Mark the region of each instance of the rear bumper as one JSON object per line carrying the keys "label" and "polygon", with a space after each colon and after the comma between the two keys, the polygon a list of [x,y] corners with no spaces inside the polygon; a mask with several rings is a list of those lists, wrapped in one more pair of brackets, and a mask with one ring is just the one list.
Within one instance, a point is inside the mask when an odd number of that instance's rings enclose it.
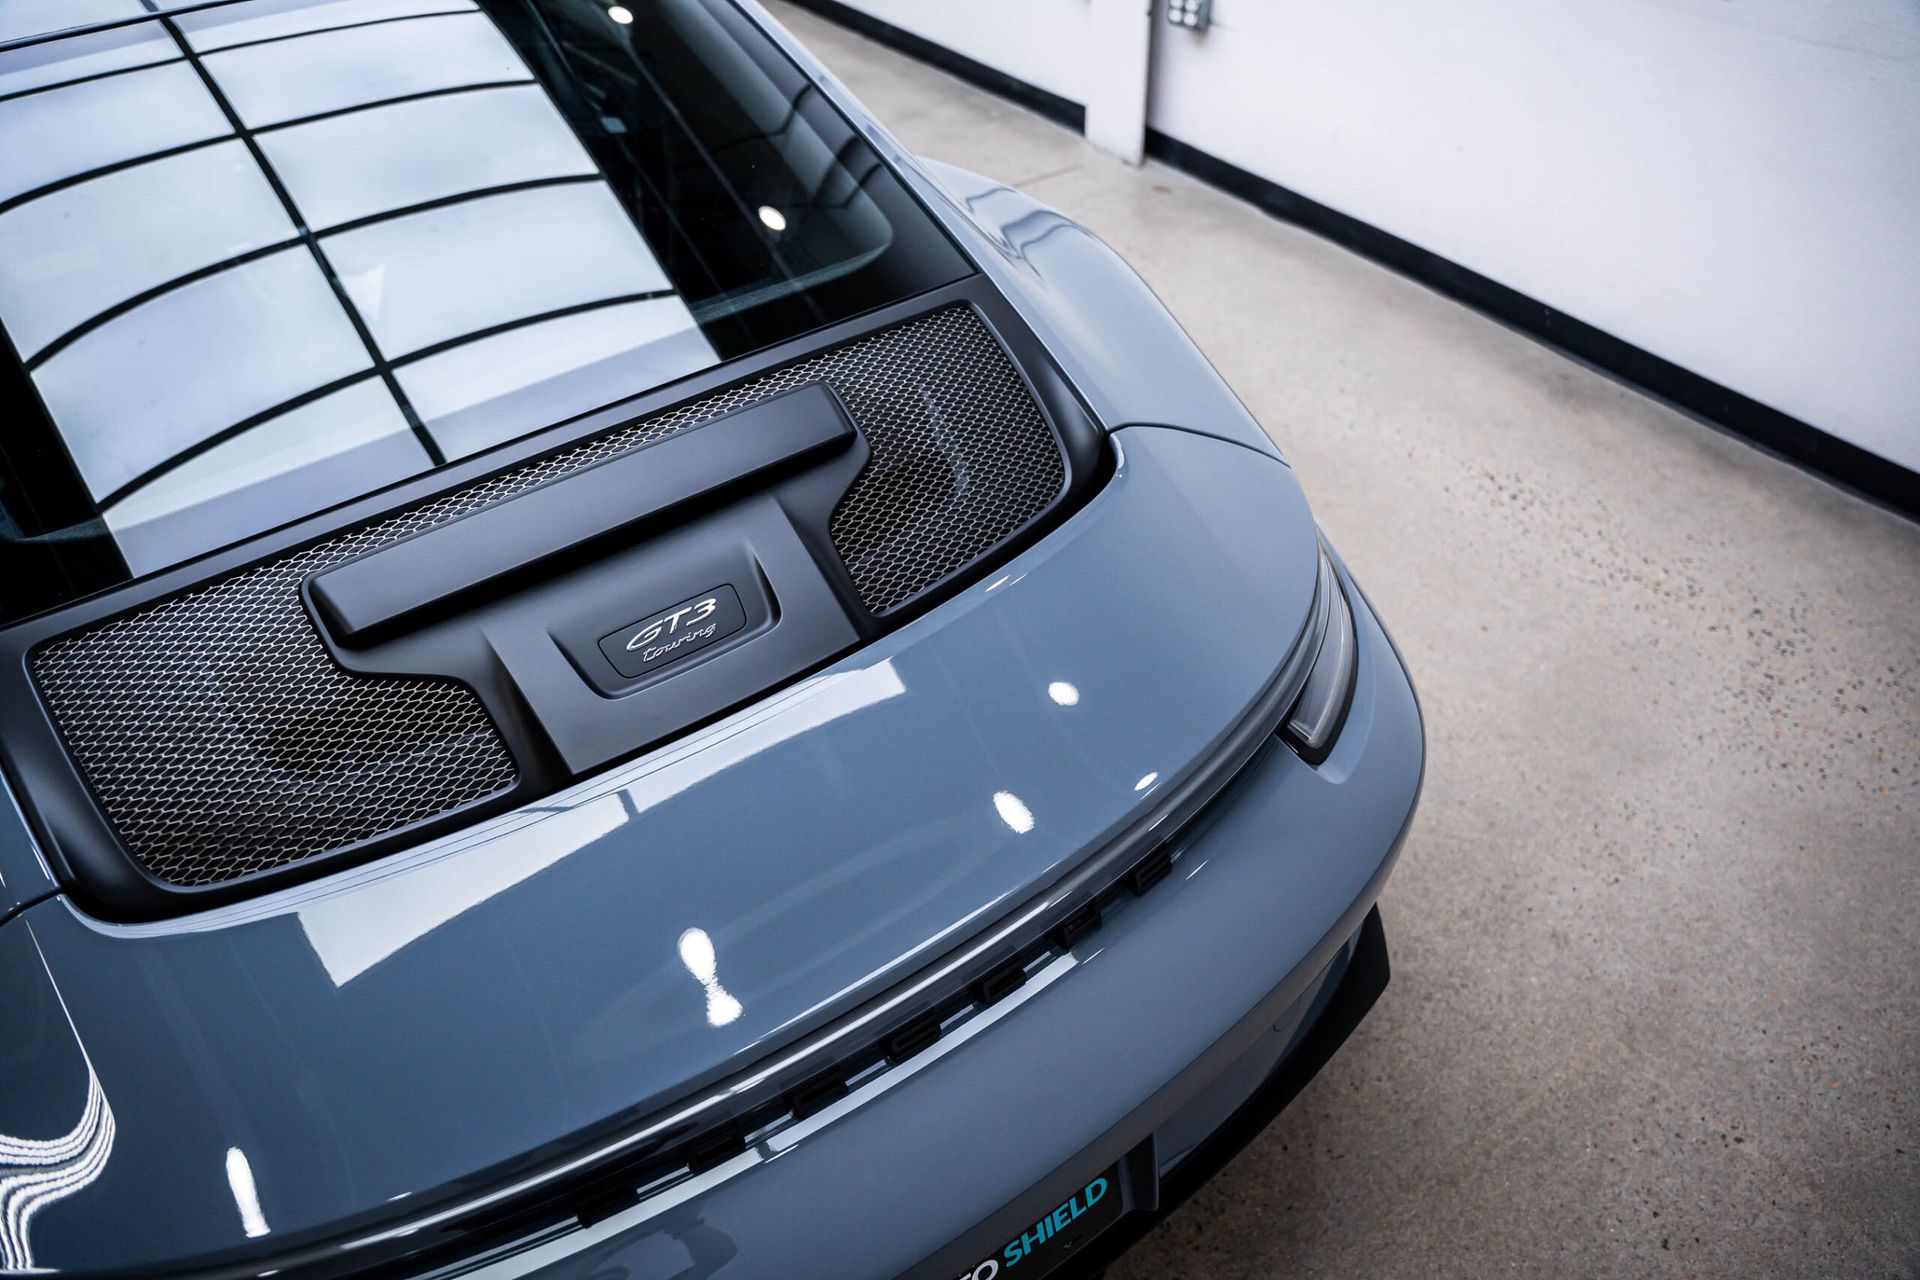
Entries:
{"label": "rear bumper", "polygon": [[497,1261],[498,1274],[673,1276],[724,1274],[948,1277],[969,1271],[1108,1165],[1150,1149],[1164,1182],[1086,1251],[1088,1265],[1111,1255],[1218,1167],[1306,1082],[1371,1004],[1385,980],[1384,944],[1373,911],[1416,804],[1423,766],[1423,734],[1413,692],[1385,634],[1350,582],[1362,647],[1352,712],[1331,756],[1311,769],[1276,741],[1260,754],[1187,837],[1171,879],[1115,917],[1017,997],[796,1131],[596,1226]]}
{"label": "rear bumper", "polygon": [[[1155,1137],[1172,1132],[1203,1135],[1183,1152],[1168,1154],[1153,1144],[1143,1145],[1156,1169],[1152,1198],[1088,1243],[1053,1275],[1053,1280],[1084,1280],[1097,1275],[1174,1212],[1271,1124],[1342,1046],[1384,992],[1390,976],[1388,946],[1378,907],[1373,909],[1315,989],[1295,1002],[1237,1063],[1208,1083]],[[1256,1029],[1265,1023],[1257,1015],[1249,1020]]]}

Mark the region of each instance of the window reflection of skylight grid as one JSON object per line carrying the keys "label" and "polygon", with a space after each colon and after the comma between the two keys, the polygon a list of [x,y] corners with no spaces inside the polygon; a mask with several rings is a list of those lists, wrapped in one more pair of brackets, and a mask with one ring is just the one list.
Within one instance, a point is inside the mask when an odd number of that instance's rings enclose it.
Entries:
{"label": "window reflection of skylight grid", "polygon": [[[0,52],[0,317],[135,574],[223,545],[234,527],[269,528],[528,432],[554,419],[710,364],[716,359],[652,252],[517,53],[469,0],[255,0]],[[0,38],[128,15],[118,0],[0,0]],[[528,388],[562,387],[536,405]]]}

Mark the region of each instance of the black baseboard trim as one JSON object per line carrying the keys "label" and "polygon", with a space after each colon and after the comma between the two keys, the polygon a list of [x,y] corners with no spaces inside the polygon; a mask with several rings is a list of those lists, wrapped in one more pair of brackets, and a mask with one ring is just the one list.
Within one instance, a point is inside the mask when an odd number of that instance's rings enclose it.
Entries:
{"label": "black baseboard trim", "polygon": [[1085,132],[1085,106],[1018,78],[835,0],[789,0],[794,6],[816,14],[896,50],[948,72],[976,86],[995,93],[1075,131]]}
{"label": "black baseboard trim", "polygon": [[1392,269],[1670,403],[1700,419],[1826,477],[1910,517],[1920,518],[1920,474],[1686,369],[1452,261],[1151,128],[1145,141],[1148,155]]}
{"label": "black baseboard trim", "polygon": [[[1697,418],[1911,518],[1920,519],[1920,474],[1682,367],[1452,261],[1154,129],[1147,130],[1145,154],[1377,262],[1667,402]],[[1076,131],[1084,131],[1085,107],[833,0],[788,0],[796,5],[1013,101]]]}

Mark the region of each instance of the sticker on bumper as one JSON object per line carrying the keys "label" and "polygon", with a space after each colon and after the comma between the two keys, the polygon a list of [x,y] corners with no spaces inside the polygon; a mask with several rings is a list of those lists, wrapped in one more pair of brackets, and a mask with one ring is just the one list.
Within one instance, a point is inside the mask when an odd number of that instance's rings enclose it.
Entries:
{"label": "sticker on bumper", "polygon": [[1076,1250],[1123,1215],[1124,1206],[1119,1184],[1119,1164],[1113,1165],[1045,1214],[996,1252],[960,1274],[957,1280],[995,1280],[999,1277],[1032,1280],[1054,1269]]}

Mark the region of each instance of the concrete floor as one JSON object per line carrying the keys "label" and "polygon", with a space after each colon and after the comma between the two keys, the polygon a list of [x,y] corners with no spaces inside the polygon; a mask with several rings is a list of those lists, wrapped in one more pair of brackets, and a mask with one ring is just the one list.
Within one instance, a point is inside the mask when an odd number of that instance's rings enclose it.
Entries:
{"label": "concrete floor", "polygon": [[1384,902],[1395,977],[1373,1016],[1279,1122],[1113,1272],[1113,1279],[1298,1275],[1920,1276],[1920,529],[1378,267],[1165,168],[1130,169],[1092,151],[1075,134],[806,14],[776,11],[915,150],[1012,182],[1087,224],[1135,264],[1284,448],[1328,531],[1395,633],[1424,700],[1431,756],[1422,808]]}

